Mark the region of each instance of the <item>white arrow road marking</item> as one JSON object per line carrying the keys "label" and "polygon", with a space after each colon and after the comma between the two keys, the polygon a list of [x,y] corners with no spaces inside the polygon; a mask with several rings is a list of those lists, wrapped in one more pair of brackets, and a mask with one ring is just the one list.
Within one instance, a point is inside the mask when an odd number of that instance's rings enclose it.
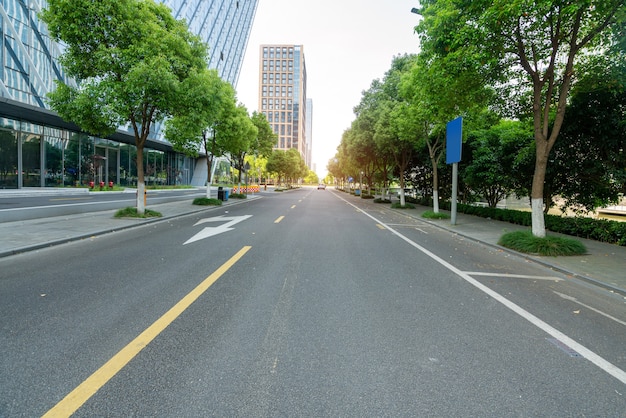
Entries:
{"label": "white arrow road marking", "polygon": [[194,226],[205,223],[212,222],[217,222],[230,221],[216,227],[206,227],[201,231],[196,234],[184,243],[183,245],[207,238],[218,234],[232,230],[231,226],[232,226],[253,216],[251,215],[245,215],[241,216],[229,217],[220,216],[211,218],[207,218],[199,220]]}
{"label": "white arrow road marking", "polygon": [[562,298],[566,300],[568,300],[586,308],[597,313],[606,317],[616,322],[626,326],[626,322],[622,321],[621,320],[601,311],[593,307],[586,304],[582,303],[576,298],[556,291],[552,291],[556,294]]}

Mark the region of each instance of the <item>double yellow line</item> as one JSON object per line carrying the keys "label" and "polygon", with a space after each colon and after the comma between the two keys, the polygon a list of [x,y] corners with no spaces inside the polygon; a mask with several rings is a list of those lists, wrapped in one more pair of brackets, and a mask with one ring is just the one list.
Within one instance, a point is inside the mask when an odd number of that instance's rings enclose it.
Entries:
{"label": "double yellow line", "polygon": [[126,346],[46,413],[42,417],[69,417],[111,379],[143,349],[177,318],[215,282],[250,250],[251,246],[245,246],[221,266],[194,289]]}

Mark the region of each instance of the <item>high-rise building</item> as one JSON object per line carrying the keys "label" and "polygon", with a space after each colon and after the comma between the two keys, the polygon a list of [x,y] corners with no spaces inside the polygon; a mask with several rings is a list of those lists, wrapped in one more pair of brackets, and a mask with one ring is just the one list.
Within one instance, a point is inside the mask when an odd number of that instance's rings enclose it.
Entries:
{"label": "high-rise building", "polygon": [[[3,0],[0,4],[0,32],[2,39],[0,50],[0,188],[17,188],[87,184],[91,181],[132,185],[136,175],[134,156],[134,136],[123,128],[108,138],[97,138],[82,133],[76,125],[64,121],[50,109],[46,102],[46,94],[55,88],[55,79],[75,86],[75,81],[68,78],[58,61],[63,47],[50,39],[46,25],[39,19],[38,14],[47,4],[46,0]],[[236,86],[255,14],[258,0],[160,0],[170,8],[177,19],[185,19],[191,31],[201,37],[209,46],[209,67],[217,69],[222,78]],[[146,147],[144,166],[148,168],[146,182],[190,184],[196,160],[174,152],[170,144],[161,137],[158,127],[152,133]]]}
{"label": "high-rise building", "polygon": [[306,153],[306,163],[309,168],[313,169],[312,159],[313,139],[313,132],[312,128],[313,116],[313,103],[312,99],[308,98],[306,100],[306,127],[305,131],[306,137],[306,146],[307,144]]}
{"label": "high-rise building", "polygon": [[265,114],[269,123],[278,137],[275,149],[285,150],[291,148],[296,148],[305,160],[307,160],[307,137],[306,132],[307,120],[307,100],[306,93],[307,77],[303,45],[260,45],[259,72],[259,98],[258,107],[260,112]]}

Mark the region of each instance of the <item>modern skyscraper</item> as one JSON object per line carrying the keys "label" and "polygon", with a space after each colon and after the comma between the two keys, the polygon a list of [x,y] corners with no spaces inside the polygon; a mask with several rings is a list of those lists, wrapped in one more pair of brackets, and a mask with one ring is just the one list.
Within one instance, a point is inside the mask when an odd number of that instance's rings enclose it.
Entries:
{"label": "modern skyscraper", "polygon": [[302,45],[260,45],[259,77],[259,111],[266,115],[269,123],[278,137],[275,149],[285,150],[291,148],[296,148],[308,164],[307,157],[307,142],[306,129],[307,105],[306,88],[307,78],[304,54]]}
{"label": "modern skyscraper", "polygon": [[[3,0],[0,4],[0,32],[2,39],[0,50],[0,188],[13,188],[72,185],[103,181],[121,184],[132,184],[137,171],[132,157],[134,150],[134,139],[132,135],[121,130],[109,138],[95,138],[80,132],[78,127],[63,120],[49,109],[45,99],[48,92],[54,89],[56,79],[71,85],[75,82],[67,77],[58,61],[63,47],[50,39],[46,25],[38,19],[38,14],[47,4],[46,0]],[[160,0],[170,8],[177,19],[185,19],[191,31],[199,35],[209,46],[210,68],[215,68],[223,79],[236,86],[242,62],[255,14],[258,0]],[[147,182],[176,183],[190,184],[195,161],[173,151],[171,145],[160,136],[157,127],[147,145],[145,167],[149,167]]]}

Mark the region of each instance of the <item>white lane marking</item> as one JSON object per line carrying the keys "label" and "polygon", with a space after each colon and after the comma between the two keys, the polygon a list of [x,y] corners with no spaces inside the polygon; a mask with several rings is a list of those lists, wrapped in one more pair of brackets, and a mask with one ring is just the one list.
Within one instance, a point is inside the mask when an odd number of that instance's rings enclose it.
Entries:
{"label": "white lane marking", "polygon": [[577,298],[567,295],[556,291],[552,291],[556,294],[562,298],[573,302],[608,318],[622,325],[626,326],[626,322],[623,321],[610,315],[591,306],[583,303],[577,300]]}
{"label": "white lane marking", "polygon": [[[412,241],[406,237],[368,213],[363,211],[364,215],[386,227],[390,231],[409,244],[442,265],[497,301],[551,336],[557,339],[577,352],[589,361],[626,385],[626,372],[606,360],[597,354],[563,333],[537,317],[488,287],[482,284],[470,276],[436,255],[427,249]],[[352,206],[357,207],[342,197],[334,194],[340,199]]]}
{"label": "white lane marking", "polygon": [[554,276],[537,276],[527,275],[509,274],[501,273],[479,272],[464,272],[471,276],[488,276],[493,277],[514,278],[527,279],[538,280],[553,281],[558,282],[564,280]]}

